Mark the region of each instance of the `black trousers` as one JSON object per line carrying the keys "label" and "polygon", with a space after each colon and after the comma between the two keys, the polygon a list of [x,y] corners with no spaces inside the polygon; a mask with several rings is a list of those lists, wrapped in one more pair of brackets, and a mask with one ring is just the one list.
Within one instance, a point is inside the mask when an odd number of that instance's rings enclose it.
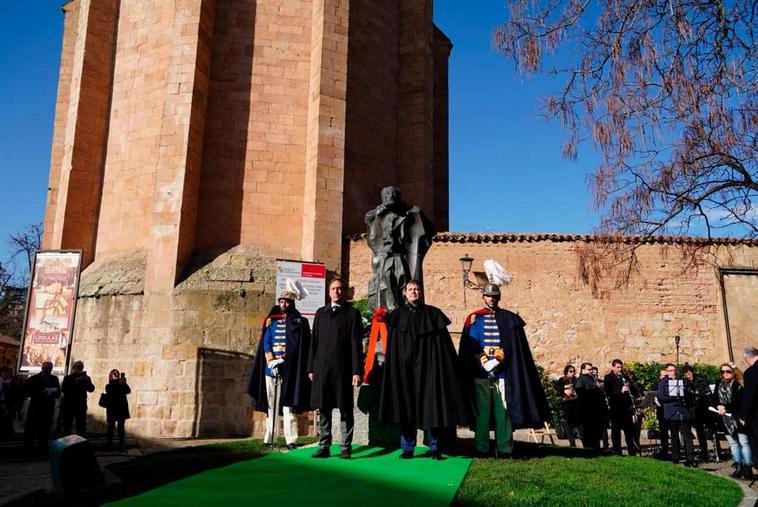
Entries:
{"label": "black trousers", "polygon": [[76,419],[76,433],[83,437],[85,436],[87,423],[87,406],[67,408],[64,401],[62,409],[62,419],[63,433],[66,435],[70,434],[73,424],[74,419]]}
{"label": "black trousers", "polygon": [[664,419],[659,419],[659,430],[661,446],[661,455],[669,455],[669,437],[670,427],[669,422]]}
{"label": "black trousers", "polygon": [[583,425],[581,436],[582,444],[584,448],[596,449],[600,449],[601,432],[603,428],[603,421],[599,419],[592,420],[586,420]]}
{"label": "black trousers", "polygon": [[43,404],[34,405],[30,404],[24,429],[25,446],[30,447],[36,438],[39,443],[39,445],[43,447],[47,445],[48,440],[54,413],[54,405],[41,405]]}
{"label": "black trousers", "polygon": [[118,428],[118,440],[119,448],[124,448],[125,440],[125,431],[124,427],[125,423],[125,419],[121,418],[121,419],[108,418],[107,423],[107,445],[110,446],[112,445],[114,430],[117,424]]}
{"label": "black trousers", "polygon": [[681,459],[681,446],[683,440],[686,461],[690,462],[694,461],[694,454],[691,421],[681,421],[669,421],[669,425],[671,434],[672,460],[677,461]]}
{"label": "black trousers", "polygon": [[700,456],[704,459],[708,457],[708,439],[709,431],[704,423],[696,422],[694,425],[699,447],[699,452]]}
{"label": "black trousers", "polygon": [[637,438],[637,429],[631,418],[631,417],[623,419],[611,419],[611,438],[613,450],[613,453],[617,455],[622,455],[621,438],[621,431],[625,432],[624,433],[628,454],[632,456],[636,455],[639,447],[639,444]]}

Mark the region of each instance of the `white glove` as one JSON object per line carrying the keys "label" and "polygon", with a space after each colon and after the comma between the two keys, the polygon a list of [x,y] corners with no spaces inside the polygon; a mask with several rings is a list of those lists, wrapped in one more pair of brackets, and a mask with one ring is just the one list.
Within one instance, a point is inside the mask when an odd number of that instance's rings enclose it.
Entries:
{"label": "white glove", "polygon": [[497,359],[491,359],[487,361],[486,361],[483,366],[484,368],[488,373],[495,369],[500,363]]}

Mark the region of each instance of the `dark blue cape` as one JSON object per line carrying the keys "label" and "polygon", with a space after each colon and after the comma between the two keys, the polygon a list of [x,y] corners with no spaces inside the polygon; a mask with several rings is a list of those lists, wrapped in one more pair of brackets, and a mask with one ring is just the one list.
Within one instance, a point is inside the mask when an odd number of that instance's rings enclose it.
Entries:
{"label": "dark blue cape", "polygon": [[[285,361],[279,368],[281,379],[279,394],[280,405],[279,412],[283,406],[291,407],[294,413],[298,413],[311,410],[310,401],[311,382],[307,375],[307,361],[310,344],[310,328],[308,320],[294,309],[287,314],[286,323],[286,344]],[[265,374],[266,361],[263,349],[263,336],[268,325],[274,320],[284,318],[277,306],[272,309],[264,323],[263,330],[259,339],[258,349],[254,358],[252,372],[247,391],[252,398],[254,411],[268,412],[268,398],[266,393]]]}
{"label": "dark blue cape", "polygon": [[[551,420],[550,411],[538,371],[534,362],[524,330],[525,322],[515,313],[499,308],[495,312],[500,338],[501,347],[505,354],[505,384],[507,408],[514,429],[521,428],[542,428],[544,423]],[[469,335],[469,325],[464,325],[459,348],[461,367],[469,392],[473,393],[476,371],[482,367],[478,358],[480,348],[476,340]]]}

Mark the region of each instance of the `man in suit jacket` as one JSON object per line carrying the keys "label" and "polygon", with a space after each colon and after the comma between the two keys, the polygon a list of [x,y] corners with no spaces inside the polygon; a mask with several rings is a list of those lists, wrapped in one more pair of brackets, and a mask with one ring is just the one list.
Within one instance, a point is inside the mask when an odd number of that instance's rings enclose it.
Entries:
{"label": "man in suit jacket", "polygon": [[758,366],[755,365],[758,360],[758,349],[755,347],[744,348],[743,357],[749,366],[745,371],[743,376],[744,384],[744,389],[739,414],[740,422],[748,428],[751,439],[751,445],[753,449],[753,454],[756,455],[756,437],[758,437]]}
{"label": "man in suit jacket", "polygon": [[362,335],[362,322],[360,313],[344,300],[344,282],[336,277],[329,284],[330,303],[318,310],[315,315],[307,366],[308,375],[312,382],[311,393],[311,406],[319,409],[320,433],[319,450],[313,454],[313,458],[326,458],[330,456],[330,446],[332,442],[332,410],[339,407],[342,437],[340,458],[350,459],[354,423],[353,412],[354,402],[353,389],[360,385],[363,372]]}

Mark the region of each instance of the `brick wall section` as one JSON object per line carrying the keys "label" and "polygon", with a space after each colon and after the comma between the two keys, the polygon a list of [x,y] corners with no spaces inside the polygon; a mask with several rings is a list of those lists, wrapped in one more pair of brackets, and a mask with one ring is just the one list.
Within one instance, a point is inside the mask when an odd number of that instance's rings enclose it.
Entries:
{"label": "brick wall section", "polygon": [[[398,180],[396,145],[399,134],[408,135],[406,162],[425,168],[432,168],[432,99],[431,40],[431,0],[415,1],[401,12],[401,1],[333,0],[160,0],[122,1],[110,33],[111,45],[90,46],[107,18],[98,13],[96,22],[81,16],[115,5],[117,1],[75,0],[68,5],[46,224],[46,247],[61,247],[49,238],[69,230],[81,235],[65,246],[93,251],[82,232],[96,233],[95,261],[84,271],[73,348],[74,359],[83,359],[94,378],[104,381],[110,367],[126,370],[132,384],[130,433],[142,436],[242,435],[259,432],[261,418],[251,417],[245,392],[249,365],[245,358],[254,352],[261,320],[274,300],[273,259],[279,257],[325,261],[330,270],[340,271],[343,232],[362,231],[362,215],[379,201],[378,190],[389,183],[411,188]],[[105,153],[105,161],[87,160],[89,168],[99,168],[103,180],[76,188],[100,200],[99,210],[80,228],[81,217],[59,203],[86,201],[64,195],[73,187],[61,178],[66,158],[92,153],[76,146]],[[101,142],[76,143],[85,124],[76,116],[86,113],[101,130]],[[107,82],[107,62],[91,70],[91,61],[111,56],[112,86]],[[417,108],[401,120],[397,112],[412,106]],[[402,65],[421,65],[421,71],[401,71]],[[103,79],[89,79],[95,70],[103,73]],[[416,31],[424,33],[417,48]],[[417,150],[417,139],[427,143]]]}
{"label": "brick wall section", "polygon": [[341,262],[344,167],[345,119],[345,103],[346,99],[349,2],[338,0],[314,0],[312,17],[311,62],[308,111],[308,129],[305,174],[305,199],[303,213],[303,230],[301,259],[322,260],[333,270],[338,271]]}
{"label": "brick wall section", "polygon": [[378,2],[370,0],[351,0],[349,35],[345,146],[345,169],[343,223],[344,234],[365,232],[363,216],[372,203],[378,203],[381,188],[397,181],[397,111],[398,88],[397,84],[399,29],[399,0],[389,0]]}
{"label": "brick wall section", "polygon": [[[471,290],[467,291],[468,309],[463,306],[460,259],[465,253],[475,258],[473,271],[483,271],[482,261],[492,257],[513,274],[513,283],[504,289],[502,306],[519,313],[527,323],[527,334],[538,363],[557,373],[569,362],[589,361],[606,367],[615,356],[630,361],[673,361],[674,355],[673,335],[682,336],[682,361],[720,363],[728,358],[718,279],[711,265],[683,274],[680,246],[661,244],[642,245],[639,251],[641,266],[640,275],[628,288],[615,290],[608,286],[602,298],[595,297],[589,287],[583,283],[579,274],[577,250],[582,241],[555,241],[545,239],[499,243],[435,242],[424,263],[427,302],[443,309],[452,320],[451,330],[459,333],[466,315],[482,303],[480,293]],[[355,288],[356,298],[365,297],[370,275],[370,251],[363,240],[349,242],[350,285]],[[720,247],[714,254],[720,265],[758,266],[758,247]]]}
{"label": "brick wall section", "polygon": [[448,62],[453,46],[450,40],[435,25],[434,30],[433,49],[434,77],[433,108],[434,140],[433,151],[434,149],[433,170],[434,178],[433,182],[435,207],[432,211],[431,218],[438,230],[444,231],[449,229],[449,165],[449,132]]}
{"label": "brick wall section", "polygon": [[240,244],[254,245],[266,254],[291,258],[299,256],[301,245],[304,173],[307,126],[307,103],[310,48],[310,2],[302,0],[265,0],[256,2],[252,70],[252,87],[248,133],[246,170],[243,185],[243,196]]}
{"label": "brick wall section", "polygon": [[[246,171],[254,169],[248,166],[248,133],[251,115],[251,95],[254,31],[256,4],[254,0],[217,0],[213,34],[213,53],[211,59],[211,76],[203,145],[203,157],[197,220],[196,245],[200,248],[240,244],[243,195],[243,183]],[[223,223],[225,227],[218,227],[217,223]]]}
{"label": "brick wall section", "polygon": [[49,243],[52,248],[80,248],[84,250],[82,264],[86,266],[93,261],[97,229],[97,216],[108,126],[108,114],[113,66],[113,51],[115,40],[115,24],[118,16],[116,0],[108,0],[100,2],[81,1],[76,19],[76,42],[73,50],[66,117],[66,129],[64,134],[55,210],[57,227],[53,228]]}
{"label": "brick wall section", "polygon": [[147,264],[146,293],[166,293],[172,291],[183,268],[194,248],[195,225],[202,155],[202,142],[208,93],[213,22],[215,9],[215,0],[179,0],[176,5],[171,38],[170,64],[167,70],[165,99],[160,123],[159,152],[150,230],[150,246]]}
{"label": "brick wall section", "polygon": [[52,239],[57,223],[55,219],[58,189],[63,159],[67,112],[70,99],[70,88],[73,69],[74,51],[77,38],[77,18],[80,4],[76,2],[69,2],[62,8],[64,15],[64,26],[60,70],[59,74],[51,155],[51,163],[46,204],[44,227],[43,248],[48,249],[53,248]]}
{"label": "brick wall section", "polygon": [[399,43],[397,163],[398,169],[398,181],[404,200],[418,205],[426,211],[430,216],[434,215],[433,131],[433,45],[432,0],[407,0],[400,2],[400,36]]}
{"label": "brick wall section", "polygon": [[109,135],[100,214],[96,255],[98,258],[121,252],[146,248],[150,243],[150,228],[154,205],[156,170],[159,159],[159,145],[167,86],[167,70],[171,62],[171,38],[174,15],[174,0],[143,0],[139,2],[122,2],[120,11]]}

